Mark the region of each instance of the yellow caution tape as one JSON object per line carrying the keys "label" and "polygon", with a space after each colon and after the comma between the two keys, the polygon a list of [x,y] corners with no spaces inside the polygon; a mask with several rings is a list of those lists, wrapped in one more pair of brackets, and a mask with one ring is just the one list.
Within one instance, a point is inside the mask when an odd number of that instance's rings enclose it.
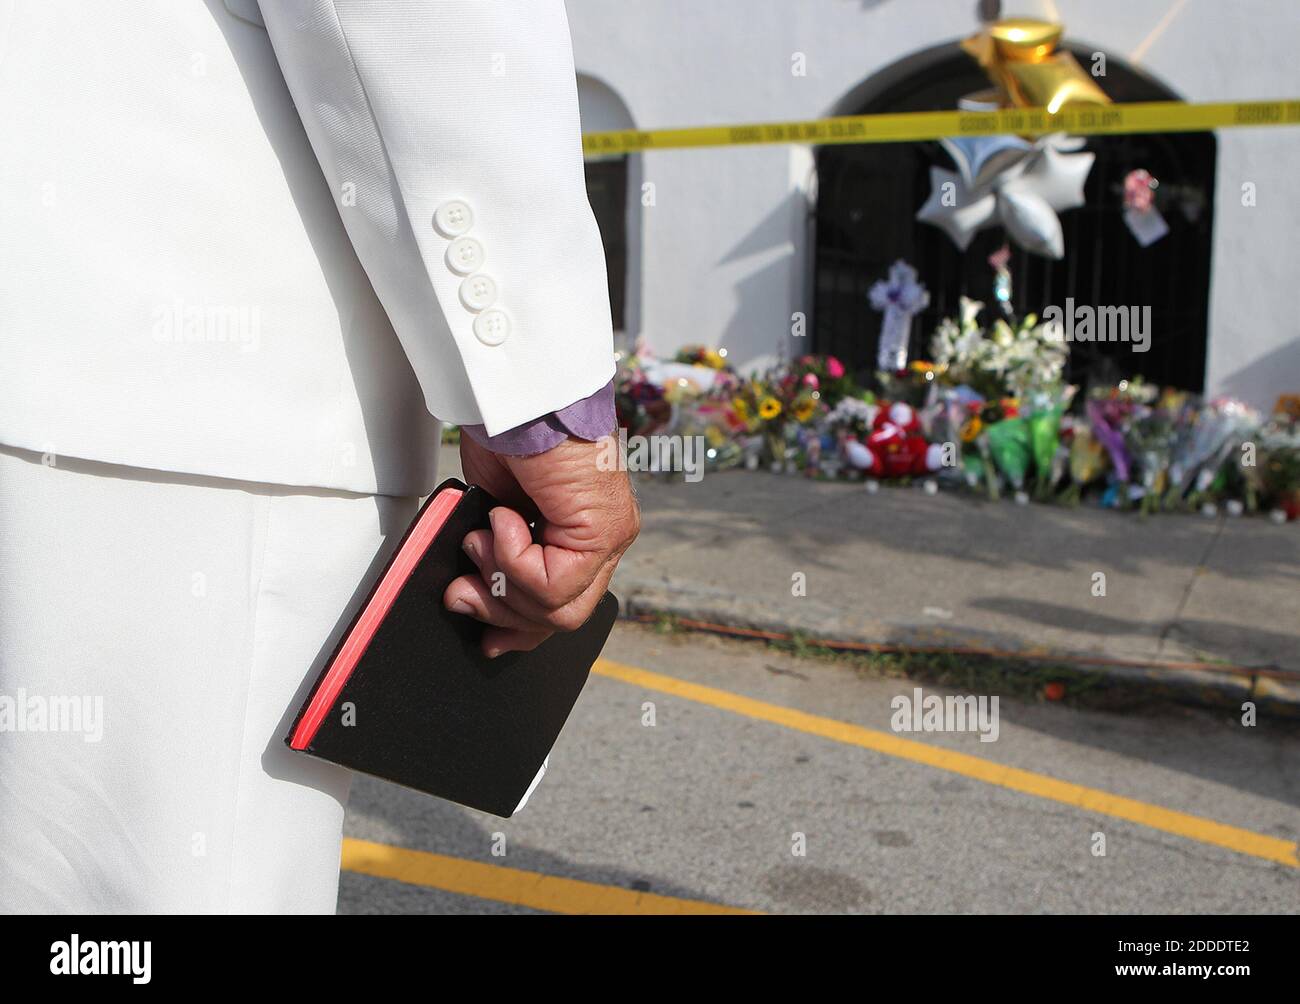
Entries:
{"label": "yellow caution tape", "polygon": [[1066,132],[1079,135],[1203,131],[1221,128],[1300,125],[1300,100],[1211,103],[1156,102],[1067,107],[1053,114],[1046,109],[1006,109],[988,112],[946,111],[846,116],[816,120],[638,131],[632,130],[583,134],[584,155],[592,157],[652,150],[745,145],[798,144],[848,144],[923,141],[949,137],[1008,134],[1033,135]]}

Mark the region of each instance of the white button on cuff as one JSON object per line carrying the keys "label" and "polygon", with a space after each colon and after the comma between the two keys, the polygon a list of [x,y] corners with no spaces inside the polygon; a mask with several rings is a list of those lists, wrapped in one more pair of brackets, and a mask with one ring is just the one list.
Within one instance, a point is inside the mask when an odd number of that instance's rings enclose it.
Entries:
{"label": "white button on cuff", "polygon": [[484,344],[490,346],[499,345],[506,340],[509,333],[510,323],[506,314],[499,310],[486,310],[475,318],[473,326],[476,337]]}
{"label": "white button on cuff", "polygon": [[485,252],[482,245],[472,237],[459,237],[449,245],[447,253],[447,265],[455,272],[462,275],[468,275],[476,271],[482,266],[485,259]]}
{"label": "white button on cuff", "polygon": [[490,306],[495,302],[497,295],[497,289],[495,281],[488,275],[480,273],[468,277],[461,283],[459,291],[460,298],[465,307],[473,311],[480,311]]}
{"label": "white button on cuff", "polygon": [[459,237],[471,228],[473,221],[473,213],[465,202],[458,200],[451,200],[441,205],[434,214],[434,226],[440,233],[449,238]]}

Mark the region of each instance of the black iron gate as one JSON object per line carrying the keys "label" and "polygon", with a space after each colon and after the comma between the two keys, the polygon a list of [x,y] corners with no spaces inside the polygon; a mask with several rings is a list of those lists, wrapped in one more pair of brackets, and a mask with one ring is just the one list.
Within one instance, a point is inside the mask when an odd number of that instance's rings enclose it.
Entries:
{"label": "black iron gate", "polygon": [[[1073,343],[1069,376],[1074,381],[1140,374],[1152,381],[1198,391],[1204,388],[1216,146],[1213,133],[1182,133],[1090,137],[1086,148],[1097,155],[1085,189],[1086,206],[1061,213],[1066,257],[1054,262],[1012,247],[1013,305],[1021,315],[1073,298],[1077,304],[1152,307],[1151,349],[1140,354],[1124,343]],[[839,356],[865,380],[874,368],[881,317],[868,303],[867,290],[899,257],[913,264],[931,293],[930,307],[912,321],[911,357],[924,358],[933,329],[944,316],[956,316],[961,295],[991,303],[993,272],[986,259],[1007,240],[1001,227],[980,232],[963,254],[941,229],[915,221],[914,215],[930,193],[929,166],[953,166],[938,142],[824,147],[817,152],[818,185],[813,316],[813,348]],[[954,46],[950,55],[880,91],[857,110],[859,114],[952,109],[960,96],[988,86],[980,69]],[[1139,168],[1149,170],[1162,184],[1161,207],[1171,233],[1143,250],[1122,221],[1122,183],[1127,172]],[[1112,61],[1103,85],[1116,101],[1174,100],[1174,95],[1145,77]]]}

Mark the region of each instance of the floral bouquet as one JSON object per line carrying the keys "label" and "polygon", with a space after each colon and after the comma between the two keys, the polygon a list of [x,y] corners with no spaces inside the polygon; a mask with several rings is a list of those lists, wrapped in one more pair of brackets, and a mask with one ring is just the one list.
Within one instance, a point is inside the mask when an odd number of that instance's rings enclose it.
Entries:
{"label": "floral bouquet", "polygon": [[1093,436],[1090,425],[1085,422],[1075,422],[1072,427],[1068,458],[1068,468],[1070,483],[1059,498],[1064,504],[1077,505],[1085,488],[1099,479],[1105,473],[1108,461],[1106,448]]}
{"label": "floral bouquet", "polygon": [[674,429],[675,433],[684,437],[701,435],[704,439],[704,466],[706,471],[716,471],[738,466],[745,460],[745,443],[737,433],[741,431],[729,404],[720,400],[699,397],[682,403]]}
{"label": "floral bouquet", "polygon": [[986,469],[987,445],[982,435],[984,428],[984,401],[978,397],[964,402],[959,399],[955,402],[958,410],[952,418],[958,420],[958,440],[962,452],[961,465],[964,479],[969,487],[973,489],[982,481],[987,483],[991,492],[995,492],[995,486],[987,480],[993,473],[990,469]]}
{"label": "floral bouquet", "polygon": [[645,372],[643,355],[637,351],[620,360],[615,377],[615,404],[618,427],[628,429],[630,435],[646,435],[668,427],[672,420],[672,405],[665,399],[664,388],[649,379]]}
{"label": "floral bouquet", "polygon": [[930,443],[937,444],[944,453],[945,461],[941,474],[954,476],[965,481],[973,487],[983,476],[979,456],[973,442],[983,426],[979,413],[985,402],[972,392],[964,393],[963,389],[935,386],[931,388],[930,398],[921,413],[923,431]]}
{"label": "floral bouquet", "polygon": [[811,384],[795,374],[772,371],[767,374],[750,378],[740,382],[730,403],[732,415],[748,432],[762,435],[767,461],[775,468],[792,462],[800,426],[808,424],[823,410],[818,394]]}
{"label": "floral bouquet", "polygon": [[968,454],[964,465],[967,483],[973,486],[982,477],[991,500],[999,498],[1002,477],[1006,479],[1017,492],[1023,488],[1031,459],[1027,424],[1020,412],[1020,403],[1017,398],[1004,397],[990,400],[971,400],[967,406],[968,416],[961,429],[961,440],[967,444],[974,444],[975,452]]}
{"label": "floral bouquet", "polygon": [[[1032,463],[1033,456],[1030,429],[1027,418],[1015,415],[986,426],[982,436],[982,450],[992,461],[996,472],[1005,478],[1017,494],[1024,490],[1027,475]],[[998,498],[996,486],[990,484],[990,497]]]}
{"label": "floral bouquet", "polygon": [[1106,450],[1110,460],[1113,474],[1113,493],[1108,493],[1118,507],[1125,507],[1131,498],[1130,485],[1133,464],[1126,437],[1130,425],[1147,410],[1158,393],[1157,389],[1146,384],[1139,378],[1121,381],[1116,387],[1094,388],[1090,393],[1085,409],[1092,435]]}
{"label": "floral bouquet", "polygon": [[1075,386],[1062,384],[1050,389],[1045,388],[1032,393],[1025,411],[1029,434],[1031,456],[1035,473],[1035,497],[1040,500],[1049,499],[1064,473],[1064,462],[1068,453],[1061,447],[1061,429],[1063,418],[1076,390]]}
{"label": "floral bouquet", "polygon": [[804,355],[791,364],[789,373],[801,385],[810,389],[827,408],[834,408],[840,400],[857,392],[857,388],[840,360],[832,355]]}
{"label": "floral bouquet", "polygon": [[865,392],[862,397],[844,397],[825,415],[824,423],[828,431],[838,439],[845,436],[855,439],[862,439],[870,433],[879,409],[872,394]]}
{"label": "floral bouquet", "polygon": [[1181,427],[1187,423],[1188,394],[1166,389],[1153,406],[1139,405],[1124,428],[1125,447],[1133,462],[1130,474],[1136,476],[1137,484],[1130,487],[1130,496],[1140,494],[1140,512],[1144,517],[1157,509],[1161,495],[1167,490],[1168,474],[1172,461],[1175,443]]}
{"label": "floral bouquet", "polygon": [[726,359],[727,349],[715,349],[700,345],[690,345],[680,348],[675,356],[674,361],[680,363],[705,367],[717,370],[725,369],[728,365]]}
{"label": "floral bouquet", "polygon": [[1241,464],[1240,469],[1245,481],[1248,507],[1253,511],[1262,504],[1284,512],[1287,519],[1300,519],[1300,422],[1285,413],[1278,413],[1259,429],[1253,440],[1255,448],[1254,465]]}
{"label": "floral bouquet", "polygon": [[881,371],[875,375],[883,396],[889,400],[905,402],[914,407],[921,407],[930,400],[932,394],[938,384],[938,369],[933,363],[919,360],[912,362],[904,369],[892,373]]}
{"label": "floral bouquet", "polygon": [[940,324],[931,339],[930,353],[938,374],[951,384],[965,384],[985,398],[1024,397],[1036,390],[1053,387],[1060,383],[1068,355],[1068,346],[1057,326],[1039,322],[1036,315],[1029,314],[1014,325],[999,317],[987,331],[979,325],[978,316],[984,304],[962,297],[960,319],[945,318]]}
{"label": "floral bouquet", "polygon": [[1196,505],[1205,497],[1228,456],[1260,422],[1256,412],[1241,402],[1228,397],[1219,397],[1205,403],[1198,409],[1190,409],[1175,441],[1169,471],[1169,485],[1164,498],[1166,507],[1174,507],[1186,498],[1189,504]]}

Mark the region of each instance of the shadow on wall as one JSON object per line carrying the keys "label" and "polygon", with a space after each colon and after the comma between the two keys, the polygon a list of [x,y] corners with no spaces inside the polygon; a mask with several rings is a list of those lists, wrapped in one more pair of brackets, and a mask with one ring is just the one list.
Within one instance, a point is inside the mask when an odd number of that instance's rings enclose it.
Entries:
{"label": "shadow on wall", "polygon": [[1217,391],[1239,398],[1269,414],[1280,394],[1300,392],[1300,334],[1286,343],[1216,382]]}
{"label": "shadow on wall", "polygon": [[[723,330],[718,346],[729,348],[732,363],[743,373],[767,368],[778,360],[790,342],[791,319],[785,311],[773,311],[771,290],[774,284],[788,287],[792,280],[794,256],[800,252],[796,238],[803,233],[808,202],[801,191],[795,190],[781,200],[717,261],[718,267],[734,264],[761,254],[770,260],[756,266],[732,286],[736,308]],[[790,302],[798,304],[803,298],[793,295]]]}

